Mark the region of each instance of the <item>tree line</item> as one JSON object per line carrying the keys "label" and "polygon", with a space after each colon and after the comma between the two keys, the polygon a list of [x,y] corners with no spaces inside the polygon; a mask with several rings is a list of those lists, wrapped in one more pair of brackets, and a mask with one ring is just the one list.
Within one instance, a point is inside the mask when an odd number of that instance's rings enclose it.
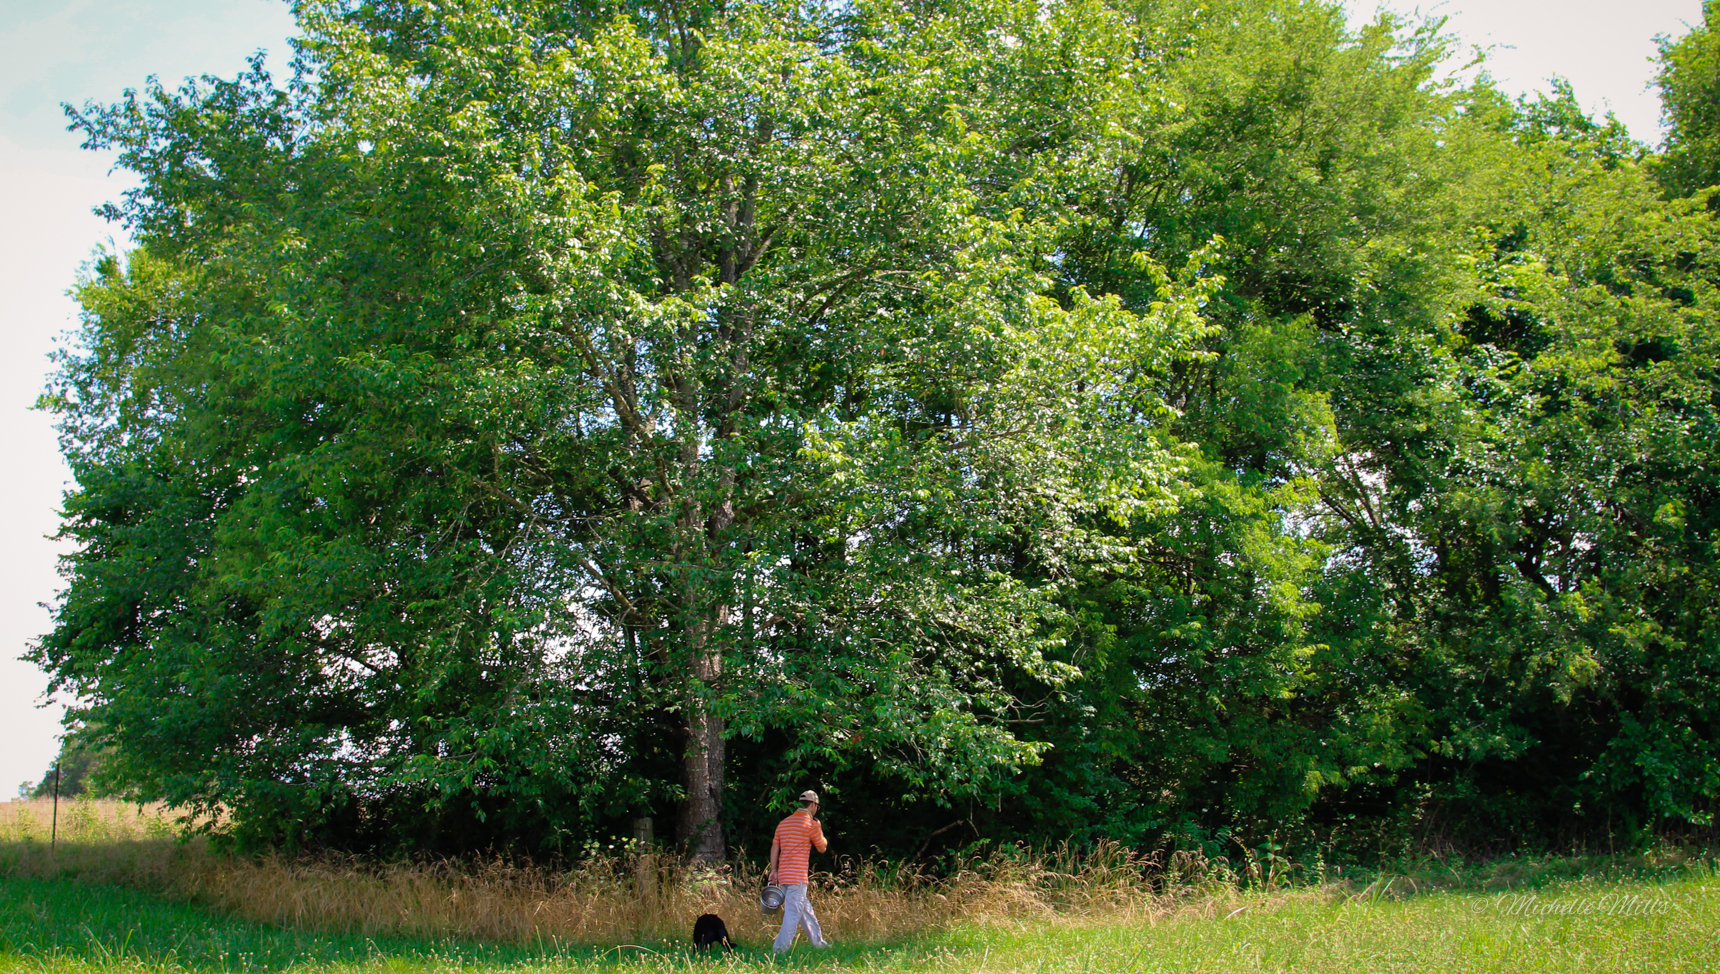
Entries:
{"label": "tree line", "polygon": [[1323,0],[864,0],[840,5],[764,0],[297,0],[296,56],[285,81],[262,66],[70,110],[73,126],[140,180],[108,213],[138,246],[99,258],[76,291],[84,317],[45,394],[77,481],[64,502],[67,588],[32,658],[80,702],[70,715],[108,790],[215,814],[226,835],[249,845],[558,856],[656,819],[659,836],[704,859],[760,852],[785,801],[809,785],[827,793],[830,829],[855,847],[909,856],[985,841],[1116,840],[1136,846],[1296,843],[1350,852],[1435,840],[1485,850],[1576,842],[1622,844],[1710,829],[1720,782],[1717,300],[1720,46],[1707,23],[1662,44],[1659,79],[1670,133],[1659,151],[1583,111],[1568,86],[1525,100],[1450,72],[1455,43],[1437,23],[1386,15],[1356,29]]}

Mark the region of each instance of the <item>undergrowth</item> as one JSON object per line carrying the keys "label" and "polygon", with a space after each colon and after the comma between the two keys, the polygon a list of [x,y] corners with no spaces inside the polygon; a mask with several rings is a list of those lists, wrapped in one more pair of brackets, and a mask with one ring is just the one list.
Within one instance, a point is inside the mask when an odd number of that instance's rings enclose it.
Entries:
{"label": "undergrowth", "polygon": [[[377,862],[342,856],[230,856],[213,852],[203,838],[182,838],[162,809],[137,809],[112,802],[62,802],[57,841],[50,847],[45,803],[0,804],[0,876],[131,887],[275,928],[342,936],[469,939],[512,945],[570,944],[604,946],[678,942],[701,913],[719,913],[739,942],[767,943],[779,919],[757,909],[761,872],[749,862],[704,867],[661,853],[622,851],[555,868],[506,860]],[[1019,930],[1054,925],[1154,925],[1178,918],[1219,920],[1247,910],[1259,914],[1293,905],[1382,904],[1442,891],[1485,896],[1591,883],[1654,882],[1714,869],[1711,858],[1669,847],[1642,856],[1525,856],[1470,863],[1451,856],[1426,855],[1371,869],[1242,854],[1234,861],[1186,851],[1141,855],[1113,844],[1085,850],[1005,847],[943,861],[935,872],[916,865],[847,858],[822,860],[813,895],[828,935],[842,944],[898,943],[977,925]]]}

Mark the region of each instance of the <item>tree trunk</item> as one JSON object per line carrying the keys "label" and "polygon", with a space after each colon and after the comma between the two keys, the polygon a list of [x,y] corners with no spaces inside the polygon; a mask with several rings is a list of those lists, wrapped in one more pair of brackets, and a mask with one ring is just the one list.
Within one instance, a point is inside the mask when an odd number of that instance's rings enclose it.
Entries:
{"label": "tree trunk", "polygon": [[[719,861],[726,858],[726,839],[722,821],[726,751],[723,719],[710,713],[702,695],[721,678],[723,661],[721,641],[713,648],[711,636],[730,624],[731,606],[720,605],[690,633],[695,683],[686,699],[682,782],[686,795],[679,810],[676,841],[698,861]],[[729,355],[729,368],[714,400],[722,412],[711,432],[714,440],[723,440],[734,433],[731,421],[747,397],[748,348],[754,322],[753,314],[742,311],[727,315],[718,331]],[[774,229],[754,240],[752,233],[758,181],[754,175],[745,178],[742,201],[730,203],[724,215],[732,240],[720,245],[717,260],[720,281],[734,286],[770,244]],[[701,527],[703,538],[686,546],[714,559],[736,518],[733,499],[737,471],[732,465],[721,468],[709,516],[704,518],[696,498],[689,504],[684,525]],[[683,247],[678,255],[665,244],[673,236],[665,229],[658,234],[660,261],[675,292],[688,291],[691,283],[683,269],[699,257],[699,247]],[[672,380],[680,413],[696,426],[706,406],[706,387],[687,375]],[[697,484],[704,442],[700,436],[684,439],[679,459],[688,485]],[[720,180],[725,196],[734,193],[733,176],[725,173]],[[769,139],[769,122],[761,126],[761,145]],[[690,345],[694,336],[683,335]]]}
{"label": "tree trunk", "polygon": [[[697,685],[688,696],[685,722],[686,746],[683,756],[683,781],[686,797],[681,804],[677,832],[678,843],[698,861],[720,861],[726,859],[726,839],[722,819],[726,749],[723,720],[710,712],[699,692],[714,684],[722,675],[722,657],[720,649],[710,649],[709,630],[702,627],[695,637],[694,675]],[[728,623],[728,607],[718,607],[716,623],[718,627]]]}
{"label": "tree trunk", "polygon": [[681,804],[677,832],[678,841],[697,861],[720,861],[726,858],[726,837],[721,819],[726,742],[723,737],[723,721],[711,715],[702,704],[693,704],[686,722],[687,748],[683,758],[683,782],[687,796]]}

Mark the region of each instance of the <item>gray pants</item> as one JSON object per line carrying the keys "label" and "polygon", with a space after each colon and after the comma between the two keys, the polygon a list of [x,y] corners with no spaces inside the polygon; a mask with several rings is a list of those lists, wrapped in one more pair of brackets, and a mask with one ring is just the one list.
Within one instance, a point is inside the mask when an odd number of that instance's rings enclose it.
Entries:
{"label": "gray pants", "polygon": [[784,885],[783,921],[781,929],[773,945],[775,952],[782,952],[788,950],[794,939],[797,927],[805,932],[808,942],[820,948],[829,946],[822,935],[817,916],[807,896],[808,885],[804,884]]}

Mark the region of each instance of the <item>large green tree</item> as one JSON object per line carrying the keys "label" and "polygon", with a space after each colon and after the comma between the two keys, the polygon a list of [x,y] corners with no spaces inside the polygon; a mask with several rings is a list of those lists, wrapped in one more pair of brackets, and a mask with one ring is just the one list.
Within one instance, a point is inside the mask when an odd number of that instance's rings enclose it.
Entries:
{"label": "large green tree", "polygon": [[1476,168],[1461,190],[1473,208],[1473,299],[1453,325],[1449,427],[1418,460],[1423,470],[1396,518],[1426,547],[1429,578],[1417,602],[1416,660],[1408,680],[1435,718],[1418,781],[1447,799],[1450,821],[1475,836],[1638,838],[1653,828],[1707,826],[1720,785],[1715,743],[1720,721],[1708,691],[1720,659],[1705,592],[1714,584],[1712,467],[1716,422],[1715,227],[1700,198],[1665,201],[1621,126],[1585,118],[1565,90],[1509,109],[1473,107],[1494,165]]}
{"label": "large green tree", "polygon": [[1142,98],[1112,12],[1091,4],[644,4],[301,2],[298,69],[283,88],[262,72],[138,94],[76,116],[94,147],[115,147],[142,183],[114,213],[136,229],[141,249],[103,262],[85,287],[82,347],[64,357],[53,396],[79,486],[67,499],[71,586],[36,657],[86,703],[80,712],[139,796],[232,812],[266,841],[532,842],[556,847],[602,818],[678,806],[676,838],[701,857],[723,856],[728,741],[774,734],[797,767],[862,763],[904,793],[938,802],[978,791],[1043,752],[1011,727],[1077,671],[1047,655],[1067,630],[1057,592],[1078,565],[1128,556],[1116,525],[1166,504],[1174,464],[1154,383],[1200,333],[1202,288],[1157,273],[1157,299],[1133,310],[1052,284],[1059,236],[1074,202],[1115,172],[1119,116]]}
{"label": "large green tree", "polygon": [[1466,88],[1435,80],[1448,45],[1435,26],[1382,20],[1355,32],[1325,3],[1230,3],[1217,18],[1202,4],[1154,3],[1127,7],[1144,73],[1186,111],[1135,121],[1139,149],[1072,239],[1066,273],[1081,287],[1146,301],[1152,281],[1128,265],[1139,249],[1173,265],[1216,234],[1226,239],[1202,350],[1169,372],[1162,396],[1181,410],[1174,433],[1197,449],[1173,512],[1132,525],[1144,557],[1126,566],[1096,566],[1070,602],[1079,627],[1069,650],[1085,671],[1075,705],[1042,732],[1056,747],[1020,781],[1017,823],[1039,834],[1107,834],[1135,841],[1297,833],[1322,838],[1434,829],[1475,845],[1640,837],[1650,829],[1708,824],[1715,792],[1715,720],[1698,689],[1719,660],[1698,606],[1708,569],[1706,516],[1658,518],[1705,509],[1709,416],[1711,223],[1684,201],[1659,201],[1649,176],[1658,167],[1615,121],[1588,118],[1562,83],[1551,96],[1513,104],[1484,81]]}
{"label": "large green tree", "polygon": [[1340,9],[1319,2],[1276,1],[1226,4],[1220,17],[1200,3],[1125,4],[1142,75],[1182,109],[1171,117],[1144,113],[1132,119],[1138,143],[1114,182],[1084,202],[1087,218],[1070,239],[1069,286],[1113,293],[1137,308],[1152,300],[1153,281],[1130,263],[1139,249],[1174,265],[1219,236],[1225,242],[1212,267],[1224,282],[1204,312],[1210,326],[1195,355],[1164,374],[1160,393],[1180,411],[1172,429],[1192,451],[1174,511],[1138,518],[1130,531],[1146,555],[1127,566],[1096,565],[1071,603],[1087,696],[1046,735],[1057,745],[1022,787],[1023,800],[1064,830],[1152,842],[1169,833],[1199,839],[1227,830],[1257,834],[1299,826],[1321,796],[1414,761],[1420,736],[1416,701],[1378,668],[1393,652],[1369,632],[1375,619],[1391,617],[1378,589],[1420,581],[1396,548],[1389,513],[1371,506],[1370,486],[1393,474],[1390,451],[1425,422],[1423,397],[1438,380],[1439,337],[1452,283],[1447,187],[1469,161],[1460,146],[1442,147],[1436,133],[1458,122],[1454,90],[1433,80],[1447,47],[1434,28],[1385,19],[1352,33]]}

